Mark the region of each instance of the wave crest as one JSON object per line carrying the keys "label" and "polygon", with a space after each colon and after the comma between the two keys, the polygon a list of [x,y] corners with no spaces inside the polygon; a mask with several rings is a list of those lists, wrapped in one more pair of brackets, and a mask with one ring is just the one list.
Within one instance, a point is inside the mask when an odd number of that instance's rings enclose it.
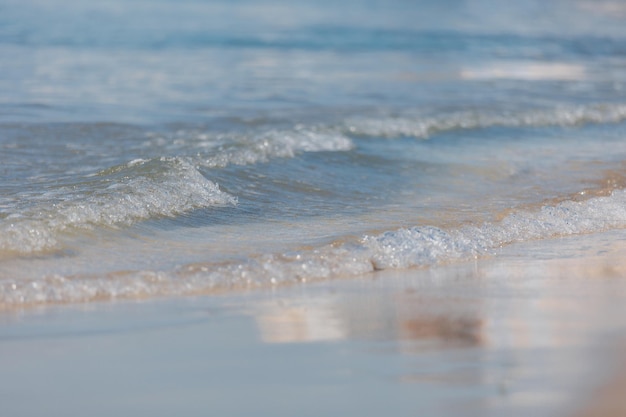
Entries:
{"label": "wave crest", "polygon": [[62,200],[49,198],[33,204],[29,208],[10,214],[0,222],[0,250],[25,254],[53,249],[58,245],[60,233],[73,230],[132,224],[138,221],[161,217],[169,217],[196,209],[237,204],[236,198],[220,190],[218,185],[205,178],[190,162],[183,158],[162,158],[153,160],[136,160],[124,165],[101,172],[84,187],[84,191],[60,190],[59,194],[63,196]]}
{"label": "wave crest", "polygon": [[535,127],[558,126],[568,127],[586,124],[618,123],[626,120],[626,105],[620,104],[595,104],[583,106],[561,106],[551,109],[537,109],[533,110],[493,112],[487,111],[460,111],[442,115],[426,116],[405,116],[378,118],[355,118],[347,121],[344,128],[347,133],[357,136],[383,137],[387,138],[402,137],[427,138],[435,134],[449,131],[462,130],[469,130],[493,127]]}

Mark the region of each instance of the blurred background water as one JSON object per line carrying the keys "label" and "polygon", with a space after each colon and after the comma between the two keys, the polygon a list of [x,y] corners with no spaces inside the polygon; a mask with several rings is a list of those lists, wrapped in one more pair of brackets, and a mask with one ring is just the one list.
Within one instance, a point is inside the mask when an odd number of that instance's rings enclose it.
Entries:
{"label": "blurred background water", "polygon": [[0,1],[0,302],[7,305],[201,292],[359,274],[377,269],[410,267],[484,255],[512,242],[626,227],[624,184],[626,97],[626,4],[620,1],[373,1],[147,1]]}

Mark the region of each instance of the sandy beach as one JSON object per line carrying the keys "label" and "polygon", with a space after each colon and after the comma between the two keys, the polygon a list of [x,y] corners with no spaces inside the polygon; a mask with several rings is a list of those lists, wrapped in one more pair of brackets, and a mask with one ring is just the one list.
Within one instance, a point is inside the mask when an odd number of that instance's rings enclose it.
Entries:
{"label": "sandy beach", "polygon": [[0,401],[6,416],[215,415],[304,415],[413,416],[417,415],[470,416],[558,416],[625,415],[626,403],[620,394],[624,388],[624,338],[626,327],[626,232],[614,232],[519,244],[503,248],[493,257],[423,269],[381,272],[356,278],[210,296],[41,307],[4,313],[0,319]]}

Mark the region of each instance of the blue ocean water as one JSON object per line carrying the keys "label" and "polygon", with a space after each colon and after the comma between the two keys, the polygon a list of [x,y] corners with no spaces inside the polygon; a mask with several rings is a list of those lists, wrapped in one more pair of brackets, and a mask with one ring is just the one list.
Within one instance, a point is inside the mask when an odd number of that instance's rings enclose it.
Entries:
{"label": "blue ocean water", "polygon": [[402,0],[290,1],[113,0],[101,2],[72,0],[2,0],[0,8],[0,304],[9,307],[34,304],[199,293],[365,274],[377,269],[424,267],[439,263],[494,254],[509,243],[626,228],[625,170],[626,144],[626,3],[621,1],[537,1],[503,2],[491,0],[407,1]]}

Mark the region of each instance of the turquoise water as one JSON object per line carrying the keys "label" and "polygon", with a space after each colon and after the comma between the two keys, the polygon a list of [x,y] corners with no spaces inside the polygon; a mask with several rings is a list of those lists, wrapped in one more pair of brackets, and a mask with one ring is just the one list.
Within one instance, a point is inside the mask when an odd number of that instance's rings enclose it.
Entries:
{"label": "turquoise water", "polygon": [[512,4],[493,1],[289,1],[100,1],[3,1],[0,5],[0,192],[0,303],[6,306],[197,293],[357,275],[381,269],[415,267],[490,255],[509,243],[625,228],[626,194],[622,189],[626,156],[626,4],[614,1],[525,1]]}

